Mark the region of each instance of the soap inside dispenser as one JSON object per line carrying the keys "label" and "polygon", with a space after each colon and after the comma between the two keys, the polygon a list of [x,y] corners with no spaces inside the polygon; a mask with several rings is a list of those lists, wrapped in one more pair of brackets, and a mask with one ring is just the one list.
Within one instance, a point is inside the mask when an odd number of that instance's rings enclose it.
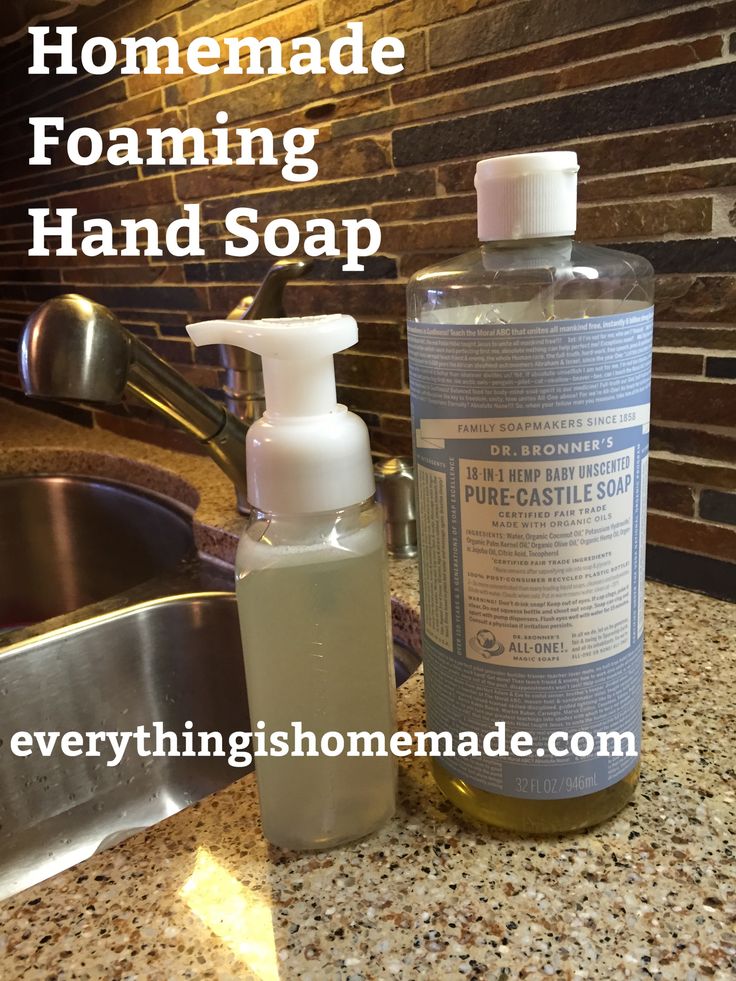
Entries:
{"label": "soap inside dispenser", "polygon": [[224,343],[244,346],[262,356],[267,411],[248,431],[246,454],[248,497],[253,511],[236,556],[237,594],[251,721],[273,751],[255,759],[264,834],[273,844],[296,849],[327,848],[365,836],[383,824],[395,810],[396,768],[392,755],[348,755],[353,733],[380,733],[387,746],[395,727],[395,692],[387,562],[382,509],[377,505],[368,433],[365,423],[336,400],[333,354],[358,342],[357,324],[351,316],[336,315],[325,317],[195,324],[187,328],[195,344]]}

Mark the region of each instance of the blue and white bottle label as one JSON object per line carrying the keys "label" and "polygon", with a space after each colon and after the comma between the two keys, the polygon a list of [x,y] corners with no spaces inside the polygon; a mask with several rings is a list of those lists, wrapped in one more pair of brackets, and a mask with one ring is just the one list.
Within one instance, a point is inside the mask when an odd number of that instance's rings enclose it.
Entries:
{"label": "blue and white bottle label", "polygon": [[442,766],[482,790],[520,797],[555,799],[591,794],[620,781],[638,762],[630,756],[555,757],[539,752],[553,732],[632,732],[638,751],[641,731],[645,522],[653,309],[649,308],[615,315],[533,324],[408,324],[410,375],[416,454],[427,715],[430,730],[484,734],[503,721],[509,733],[524,730],[533,734],[535,750],[529,757],[445,756]]}

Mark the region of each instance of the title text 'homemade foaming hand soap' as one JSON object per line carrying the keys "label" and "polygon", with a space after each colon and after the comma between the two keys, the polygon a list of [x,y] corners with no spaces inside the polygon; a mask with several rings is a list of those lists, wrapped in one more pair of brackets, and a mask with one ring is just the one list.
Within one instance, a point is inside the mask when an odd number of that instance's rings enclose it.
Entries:
{"label": "title text 'homemade foaming hand soap'", "polygon": [[[507,734],[528,731],[534,742],[509,755],[446,756],[432,761],[435,778],[446,796],[469,814],[502,827],[538,832],[573,830],[600,822],[620,809],[631,797],[637,780],[642,700],[644,555],[654,273],[641,257],[572,241],[576,220],[577,156],[568,151],[525,154],[482,160],[477,167],[479,249],[417,273],[410,283],[408,301],[410,379],[417,469],[421,586],[428,727],[433,730],[480,737],[504,723]],[[627,733],[620,756],[610,742],[599,752],[598,733]]]}
{"label": "title text 'homemade foaming hand soap'", "polygon": [[[295,849],[332,847],[376,831],[395,811],[396,769],[394,757],[329,755],[338,745],[335,738],[351,732],[383,732],[387,744],[394,730],[395,694],[387,562],[382,509],[372,500],[375,489],[367,426],[336,400],[333,354],[358,342],[357,324],[351,316],[335,316],[245,321],[214,321],[187,328],[195,344],[225,343],[243,347],[262,356],[267,411],[248,431],[246,456],[248,499],[253,509],[236,556],[237,594],[252,728],[265,723],[264,734],[285,733],[281,755],[255,756],[264,834],[273,844]],[[300,723],[303,739],[294,729]],[[307,737],[314,733],[316,748]]]}

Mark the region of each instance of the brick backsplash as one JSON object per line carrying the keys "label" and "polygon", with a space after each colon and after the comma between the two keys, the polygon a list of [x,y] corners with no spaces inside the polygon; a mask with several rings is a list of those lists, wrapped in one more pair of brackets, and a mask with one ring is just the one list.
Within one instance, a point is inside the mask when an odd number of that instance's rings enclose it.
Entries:
{"label": "brick backsplash", "polygon": [[[414,270],[475,244],[473,174],[477,157],[500,152],[557,147],[577,149],[581,165],[579,236],[642,253],[657,270],[649,540],[654,574],[724,595],[733,594],[736,559],[736,2],[675,3],[658,0],[358,0],[107,0],[73,15],[81,36],[175,35],[183,45],[196,36],[314,34],[329,42],[348,19],[363,19],[368,42],[384,34],[400,34],[406,46],[405,72],[395,76],[234,77],[229,75],[28,77],[28,43],[3,48],[2,86],[11,95],[0,115],[8,140],[0,167],[0,247],[5,257],[0,309],[0,392],[21,401],[15,364],[18,329],[33,307],[54,294],[75,289],[114,308],[128,326],[208,393],[219,395],[219,375],[213,349],[192,350],[183,326],[196,318],[224,314],[258,284],[271,261],[264,251],[246,261],[221,258],[227,210],[242,204],[258,209],[262,217],[291,216],[301,227],[311,216],[373,217],[383,226],[382,248],[361,273],[342,273],[340,260],[318,260],[308,277],[287,287],[287,309],[298,314],[348,310],[362,323],[360,345],[336,359],[340,398],[366,419],[377,455],[411,452],[404,316],[404,283]],[[277,135],[298,124],[319,127],[316,180],[290,185],[274,167],[71,167],[59,162],[41,172],[28,168],[29,114],[57,114],[104,131],[114,126],[212,126],[218,110],[227,109],[230,125],[266,122]],[[28,206],[78,207],[82,216],[152,216],[162,223],[178,216],[183,203],[201,203],[204,258],[31,258]],[[78,423],[194,451],[197,447],[145,407],[131,403],[108,411],[59,405],[45,407]]]}

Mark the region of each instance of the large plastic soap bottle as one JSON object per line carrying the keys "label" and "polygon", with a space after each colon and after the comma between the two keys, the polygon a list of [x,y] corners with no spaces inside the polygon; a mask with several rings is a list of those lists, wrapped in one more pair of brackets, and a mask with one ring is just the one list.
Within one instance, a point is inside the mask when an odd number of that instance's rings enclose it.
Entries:
{"label": "large plastic soap bottle", "polygon": [[275,845],[297,849],[327,848],[365,836],[382,825],[395,810],[396,770],[394,757],[333,755],[349,732],[383,732],[387,747],[395,726],[395,684],[392,654],[389,589],[383,515],[373,498],[375,488],[368,433],[364,422],[336,401],[333,354],[358,342],[357,324],[351,316],[332,316],[246,321],[212,321],[187,328],[195,344],[233,344],[262,355],[266,412],[248,431],[246,457],[248,498],[252,511],[236,555],[237,601],[242,634],[251,725],[262,723],[269,742],[274,733],[288,733],[288,748],[302,753],[255,758],[264,835]]}
{"label": "large plastic soap bottle", "polygon": [[[505,828],[538,832],[566,831],[592,825],[614,814],[630,799],[637,781],[642,702],[644,559],[654,272],[647,261],[635,255],[575,242],[578,157],[571,151],[513,155],[482,160],[476,168],[479,248],[416,273],[408,289],[408,331],[411,397],[415,443],[427,713],[429,729],[482,736],[504,724],[507,744],[489,743],[490,754],[445,756],[432,762],[435,779],[447,797],[470,815]],[[508,738],[515,732],[530,732],[534,744],[519,743],[512,754]],[[631,733],[619,747],[596,736],[606,732]]]}

